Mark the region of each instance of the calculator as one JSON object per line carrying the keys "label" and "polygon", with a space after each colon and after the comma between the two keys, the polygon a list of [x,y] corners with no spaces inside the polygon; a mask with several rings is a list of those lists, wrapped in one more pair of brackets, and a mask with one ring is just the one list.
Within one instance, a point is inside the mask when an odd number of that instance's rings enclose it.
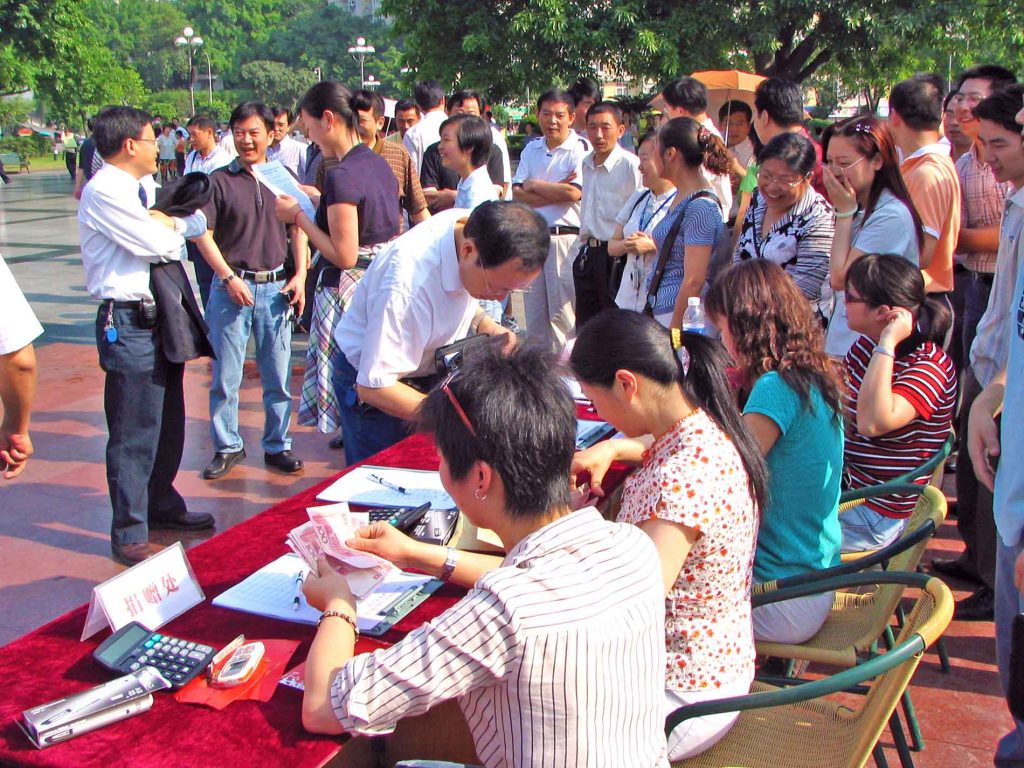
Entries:
{"label": "calculator", "polygon": [[102,642],[92,655],[105,668],[122,675],[138,671],[142,666],[150,666],[158,670],[171,684],[171,689],[178,690],[206,669],[216,653],[216,649],[210,646],[177,638],[151,631],[137,622],[132,622],[119,630]]}
{"label": "calculator", "polygon": [[[409,535],[419,541],[444,546],[450,543],[456,532],[461,512],[457,508],[449,509],[436,509],[430,508]],[[369,522],[386,521],[409,508],[407,507],[369,508]]]}

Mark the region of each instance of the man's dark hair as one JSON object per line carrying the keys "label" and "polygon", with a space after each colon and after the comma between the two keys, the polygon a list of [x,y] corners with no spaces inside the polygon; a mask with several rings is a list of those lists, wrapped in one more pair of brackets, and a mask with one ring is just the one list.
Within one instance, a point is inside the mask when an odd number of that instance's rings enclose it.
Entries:
{"label": "man's dark hair", "polygon": [[414,90],[414,98],[417,105],[422,112],[426,112],[439,106],[444,100],[444,90],[440,83],[435,80],[425,80],[416,83]]}
{"label": "man's dark hair", "polygon": [[480,92],[472,89],[461,89],[452,94],[446,102],[446,106],[449,111],[455,108],[461,107],[467,101],[476,100],[480,112],[483,113],[485,106],[485,100]]}
{"label": "man's dark hair", "polygon": [[945,82],[940,76],[930,73],[918,73],[896,84],[890,93],[889,100],[890,109],[896,112],[909,128],[916,131],[937,131],[942,121],[942,101],[945,94]]}
{"label": "man's dark hair", "polygon": [[543,93],[537,100],[537,111],[539,112],[545,103],[559,104],[565,104],[568,108],[570,112],[574,112],[576,107],[576,101],[572,94],[567,91],[555,88]]}
{"label": "man's dark hair", "polygon": [[623,125],[623,114],[621,108],[613,102],[603,101],[599,101],[590,107],[587,114],[588,121],[591,116],[599,114],[611,114],[617,125]]}
{"label": "man's dark hair", "polygon": [[1014,83],[1003,89],[999,90],[980,102],[973,110],[975,117],[980,120],[986,120],[997,124],[1009,131],[1020,134],[1021,127],[1015,120],[1016,114],[1020,111],[1024,92],[1024,84]]}
{"label": "man's dark hair", "polygon": [[761,82],[755,90],[754,103],[757,110],[762,113],[767,113],[772,121],[782,128],[789,128],[803,124],[804,119],[803,100],[799,85],[794,82],[775,77],[771,77]]}
{"label": "man's dark hair", "polygon": [[379,120],[384,114],[385,108],[385,104],[382,96],[376,92],[365,89],[353,91],[350,102],[352,109],[356,111],[371,111],[375,120]]}
{"label": "man's dark hair", "polygon": [[142,110],[125,106],[110,106],[101,110],[94,118],[93,137],[97,152],[105,159],[109,159],[121,151],[125,141],[130,138],[139,138],[145,126],[152,123],[152,115]]}
{"label": "man's dark hair", "polygon": [[573,84],[568,90],[573,97],[576,104],[578,104],[584,99],[588,98],[595,102],[599,102],[603,99],[599,84],[595,80],[586,77],[582,77]]}
{"label": "man's dark hair", "polygon": [[747,118],[749,123],[753,121],[753,113],[751,108],[746,102],[739,100],[732,100],[724,103],[719,111],[719,122],[724,124],[732,114],[744,114]]}
{"label": "man's dark hair", "polygon": [[406,98],[407,99],[402,99],[396,102],[395,109],[395,113],[406,111],[410,109],[415,109],[419,112],[419,108],[414,100]]}
{"label": "man's dark hair", "polygon": [[[569,508],[569,475],[575,449],[575,410],[571,395],[560,378],[554,361],[548,353],[524,344],[505,354],[500,347],[490,343],[475,350],[445,388],[452,394],[435,387],[419,408],[421,430],[432,435],[453,479],[464,479],[478,460],[486,463],[500,476],[505,496],[505,514],[514,519],[538,519],[553,510]],[[452,401],[459,405],[473,431],[469,429]],[[513,205],[506,202],[483,205]]]}
{"label": "man's dark hair", "polygon": [[675,108],[684,110],[694,115],[698,115],[707,111],[707,88],[702,82],[691,77],[683,77],[667,84],[663,89],[661,94],[666,103]]}
{"label": "man's dark hair", "polygon": [[951,90],[959,91],[966,80],[971,79],[977,79],[986,80],[989,84],[991,93],[1004,89],[1017,82],[1017,77],[1012,71],[1000,65],[984,64],[967,69],[959,74]]}
{"label": "man's dark hair", "polygon": [[186,126],[188,128],[194,127],[200,130],[208,130],[215,131],[217,127],[216,121],[211,117],[204,115],[196,115],[189,120]]}
{"label": "man's dark hair", "polygon": [[550,236],[547,223],[533,208],[522,203],[507,201],[490,201],[481,204],[474,209],[465,225],[463,235],[473,241],[480,255],[481,266],[485,268],[497,267],[513,259],[520,259],[522,269],[530,271],[542,268],[547,257],[550,244]]}
{"label": "man's dark hair", "polygon": [[471,152],[470,160],[474,168],[478,168],[486,164],[493,144],[492,131],[486,121],[479,117],[466,114],[458,114],[447,119],[440,125],[441,132],[450,125],[456,128],[456,139],[460,150]]}
{"label": "man's dark hair", "polygon": [[290,126],[292,122],[292,116],[290,111],[288,108],[275,105],[271,107],[271,110],[275,119],[281,116],[281,115],[285,115]]}
{"label": "man's dark hair", "polygon": [[274,114],[268,106],[261,102],[251,101],[247,101],[236,106],[229,117],[229,125],[233,131],[235,125],[248,119],[254,116],[261,118],[268,132],[274,130]]}

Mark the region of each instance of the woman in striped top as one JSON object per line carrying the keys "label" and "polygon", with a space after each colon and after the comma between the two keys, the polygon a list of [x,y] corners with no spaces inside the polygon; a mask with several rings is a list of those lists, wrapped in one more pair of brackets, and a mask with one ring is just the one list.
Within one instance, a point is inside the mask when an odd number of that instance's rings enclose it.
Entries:
{"label": "woman in striped top", "polygon": [[[950,433],[956,397],[956,372],[951,360],[941,347],[952,320],[947,305],[926,292],[921,270],[899,256],[869,254],[858,259],[847,272],[845,287],[850,328],[862,334],[846,356],[848,384],[844,479],[847,486],[855,489],[878,485],[916,468],[938,451]],[[839,516],[843,531],[843,551],[858,551],[882,547],[898,537],[917,500],[913,496],[891,495],[869,500]]]}
{"label": "woman in striped top", "polygon": [[[639,466],[625,485],[619,521],[633,523],[650,536],[658,549],[665,592],[667,661],[665,681],[666,709],[747,693],[754,674],[754,645],[751,623],[750,586],[759,510],[767,497],[767,472],[757,444],[739,413],[723,370],[728,360],[718,344],[702,335],[667,331],[650,318],[624,310],[609,310],[592,319],[578,335],[570,360],[581,387],[602,416],[632,439],[607,440],[577,454],[573,467],[575,474],[589,473],[592,491],[602,496],[601,481],[612,461],[624,461]],[[735,721],[736,712],[688,720],[669,736],[669,755],[674,761],[702,752],[719,740]]]}
{"label": "woman in striped top", "polygon": [[575,407],[550,358],[532,349],[518,349],[506,357],[493,348],[476,354],[428,396],[421,407],[421,424],[437,440],[443,484],[471,523],[496,531],[508,553],[504,559],[421,543],[380,522],[360,530],[350,545],[385,557],[404,569],[414,568],[472,588],[464,599],[390,648],[354,657],[355,604],[345,578],[321,559],[318,576],[308,577],[304,591],[310,604],[325,611],[306,662],[302,723],[316,733],[390,734],[399,719],[423,713],[443,701],[458,700],[472,735],[478,761],[490,767],[590,766],[668,768],[664,732],[664,599],[657,553],[649,538],[633,526],[608,522],[592,507],[572,512],[568,481],[575,443]]}

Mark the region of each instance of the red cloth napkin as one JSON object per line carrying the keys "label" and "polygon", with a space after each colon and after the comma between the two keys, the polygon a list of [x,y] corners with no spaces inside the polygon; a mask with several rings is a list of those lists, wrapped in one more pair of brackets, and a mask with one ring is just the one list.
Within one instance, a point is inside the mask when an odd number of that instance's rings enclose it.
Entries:
{"label": "red cloth napkin", "polygon": [[181,703],[198,704],[221,710],[233,701],[246,700],[266,702],[270,700],[289,661],[300,643],[295,640],[262,640],[265,650],[264,655],[253,677],[247,682],[233,688],[216,688],[208,684],[205,675],[200,675],[175,694],[174,699]]}

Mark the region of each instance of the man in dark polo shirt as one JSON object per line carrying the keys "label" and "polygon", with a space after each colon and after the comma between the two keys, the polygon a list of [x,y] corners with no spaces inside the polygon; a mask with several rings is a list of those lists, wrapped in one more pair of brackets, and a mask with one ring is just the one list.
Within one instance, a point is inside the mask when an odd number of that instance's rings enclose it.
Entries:
{"label": "man in dark polo shirt", "polygon": [[250,167],[266,161],[266,151],[274,125],[274,113],[263,103],[247,102],[236,107],[229,120],[238,156],[231,164],[211,174],[213,197],[203,209],[209,229],[196,243],[216,275],[205,314],[216,353],[210,395],[211,432],[216,453],[202,475],[207,479],[221,478],[246,454],[238,428],[238,401],[249,335],[255,336],[256,359],[262,380],[265,420],[262,442],[265,464],[286,472],[298,472],[304,463],[292,454],[288,434],[292,405],[289,386],[291,363],[291,312],[303,313],[306,255],[295,253],[296,274],[287,280],[284,268],[287,246],[285,227],[275,218],[276,195],[257,181]]}

